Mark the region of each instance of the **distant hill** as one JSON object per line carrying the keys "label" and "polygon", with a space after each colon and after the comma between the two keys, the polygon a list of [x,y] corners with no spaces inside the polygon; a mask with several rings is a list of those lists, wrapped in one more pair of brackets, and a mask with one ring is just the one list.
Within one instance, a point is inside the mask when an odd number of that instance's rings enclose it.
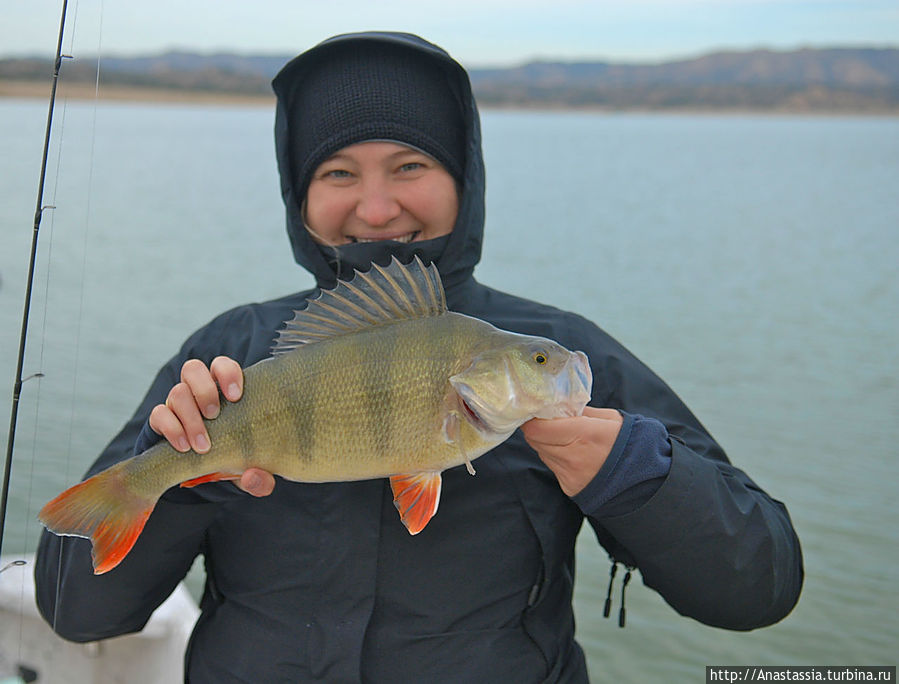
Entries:
{"label": "distant hill", "polygon": [[[536,61],[510,68],[470,69],[474,89],[481,106],[532,107],[583,107],[617,109],[734,109],[806,111],[899,112],[899,48],[822,48],[786,51],[764,50],[715,52],[688,59],[650,63]],[[153,56],[101,58],[101,88],[123,86],[132,88],[177,90],[186,93],[213,93],[270,97],[270,79],[292,55],[270,55],[200,54],[175,51]],[[47,59],[0,59],[0,81],[45,81],[51,70]],[[96,58],[65,62],[62,80],[93,83],[96,77]]]}
{"label": "distant hill", "polygon": [[491,104],[524,105],[534,102],[556,103],[567,106],[599,106],[611,108],[704,108],[886,110],[899,108],[899,48],[831,48],[788,51],[757,50],[742,52],[717,52],[693,58],[654,64],[623,64],[595,62],[534,62],[510,69],[480,70],[472,72],[473,87]]}

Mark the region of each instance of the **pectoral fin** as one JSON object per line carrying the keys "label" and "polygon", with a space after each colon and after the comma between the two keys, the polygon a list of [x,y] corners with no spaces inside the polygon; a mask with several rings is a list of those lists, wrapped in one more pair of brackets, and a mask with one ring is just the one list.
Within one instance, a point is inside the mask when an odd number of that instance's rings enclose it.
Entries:
{"label": "pectoral fin", "polygon": [[394,502],[403,523],[412,535],[418,534],[428,523],[432,517],[436,514],[439,502],[442,481],[440,472],[429,472],[409,475],[395,475],[390,477],[391,486],[394,497]]}
{"label": "pectoral fin", "polygon": [[461,419],[459,413],[454,410],[449,412],[443,423],[443,431],[444,439],[447,443],[456,445],[470,475],[475,475],[476,472],[468,455],[463,448],[461,436]]}

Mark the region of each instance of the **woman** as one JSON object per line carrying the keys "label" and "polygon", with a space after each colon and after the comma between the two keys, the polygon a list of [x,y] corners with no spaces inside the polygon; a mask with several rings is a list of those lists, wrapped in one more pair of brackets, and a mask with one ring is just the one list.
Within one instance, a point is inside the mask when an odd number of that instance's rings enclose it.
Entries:
{"label": "woman", "polygon": [[[244,473],[239,488],[221,483],[166,492],[130,555],[108,575],[92,576],[87,541],[42,535],[36,572],[40,609],[59,634],[74,640],[94,640],[139,629],[187,572],[197,554],[204,554],[207,576],[201,614],[186,657],[187,678],[194,682],[263,681],[447,681],[584,682],[587,678],[583,653],[574,639],[572,600],[575,538],[585,518],[614,559],[632,567],[680,613],[725,629],[750,629],[774,623],[792,610],[802,585],[801,553],[786,510],[731,464],[717,444],[668,387],[613,339],[581,317],[484,287],[472,275],[480,256],[484,216],[484,175],[477,110],[465,71],[440,49],[412,35],[372,33],[335,37],[292,60],[277,77],[276,147],[290,239],[297,262],[312,273],[321,289],[395,255],[405,262],[415,255],[438,264],[450,309],[481,318],[503,329],[545,336],[588,354],[595,379],[591,404],[581,418],[530,421],[509,440],[479,459],[476,478],[457,468],[444,472],[444,505],[422,533],[412,538],[398,521],[387,481],[311,484],[277,481],[259,469]],[[241,368],[267,356],[276,331],[316,290],[227,311],[192,336],[159,374],[135,415],[94,464],[91,474],[143,449],[162,435],[178,448],[205,451],[210,446],[199,416],[216,416],[219,386],[228,400],[240,400]]]}

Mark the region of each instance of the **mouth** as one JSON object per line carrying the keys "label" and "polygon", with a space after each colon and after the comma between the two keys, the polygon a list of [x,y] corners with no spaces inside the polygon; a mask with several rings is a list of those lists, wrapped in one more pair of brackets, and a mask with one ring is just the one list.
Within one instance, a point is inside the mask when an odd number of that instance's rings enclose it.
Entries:
{"label": "mouth", "polygon": [[482,432],[489,432],[490,428],[477,412],[469,403],[460,397],[460,403],[470,423],[478,430]]}
{"label": "mouth", "polygon": [[581,384],[583,390],[589,397],[592,387],[592,371],[590,367],[588,358],[584,352],[576,351],[576,360],[573,364],[576,375]]}
{"label": "mouth", "polygon": [[586,355],[582,352],[578,351],[573,353],[569,361],[567,371],[557,379],[557,387],[561,401],[558,406],[566,415],[573,416],[581,415],[585,406],[591,398],[592,374]]}
{"label": "mouth", "polygon": [[420,232],[421,231],[414,231],[400,235],[384,237],[383,236],[369,237],[360,237],[349,235],[347,237],[351,243],[369,243],[383,241],[396,241],[404,244],[409,243],[416,239]]}

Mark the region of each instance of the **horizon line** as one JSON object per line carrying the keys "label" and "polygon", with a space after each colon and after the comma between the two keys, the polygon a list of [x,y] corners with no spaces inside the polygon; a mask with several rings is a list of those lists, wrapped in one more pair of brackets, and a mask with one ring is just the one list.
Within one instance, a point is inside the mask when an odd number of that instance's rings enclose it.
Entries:
{"label": "horizon line", "polygon": [[[839,50],[899,50],[899,43],[868,43],[848,42],[844,43],[823,43],[819,44],[801,43],[791,46],[767,44],[763,43],[740,46],[730,45],[712,46],[691,51],[660,56],[557,56],[549,54],[536,54],[503,62],[483,61],[470,61],[466,69],[494,69],[511,68],[536,63],[564,63],[569,64],[586,63],[655,64],[694,59],[715,54],[764,52],[785,53],[806,51]],[[144,59],[176,54],[192,55],[201,57],[234,56],[244,58],[290,58],[301,53],[296,52],[263,50],[259,51],[229,48],[206,48],[178,46],[169,46],[150,51],[130,52],[109,51],[99,53],[99,59]],[[8,53],[0,53],[0,59],[52,59],[52,57],[34,52],[15,51]],[[98,59],[98,53],[85,53],[81,59]],[[460,62],[469,61],[455,58]]]}

